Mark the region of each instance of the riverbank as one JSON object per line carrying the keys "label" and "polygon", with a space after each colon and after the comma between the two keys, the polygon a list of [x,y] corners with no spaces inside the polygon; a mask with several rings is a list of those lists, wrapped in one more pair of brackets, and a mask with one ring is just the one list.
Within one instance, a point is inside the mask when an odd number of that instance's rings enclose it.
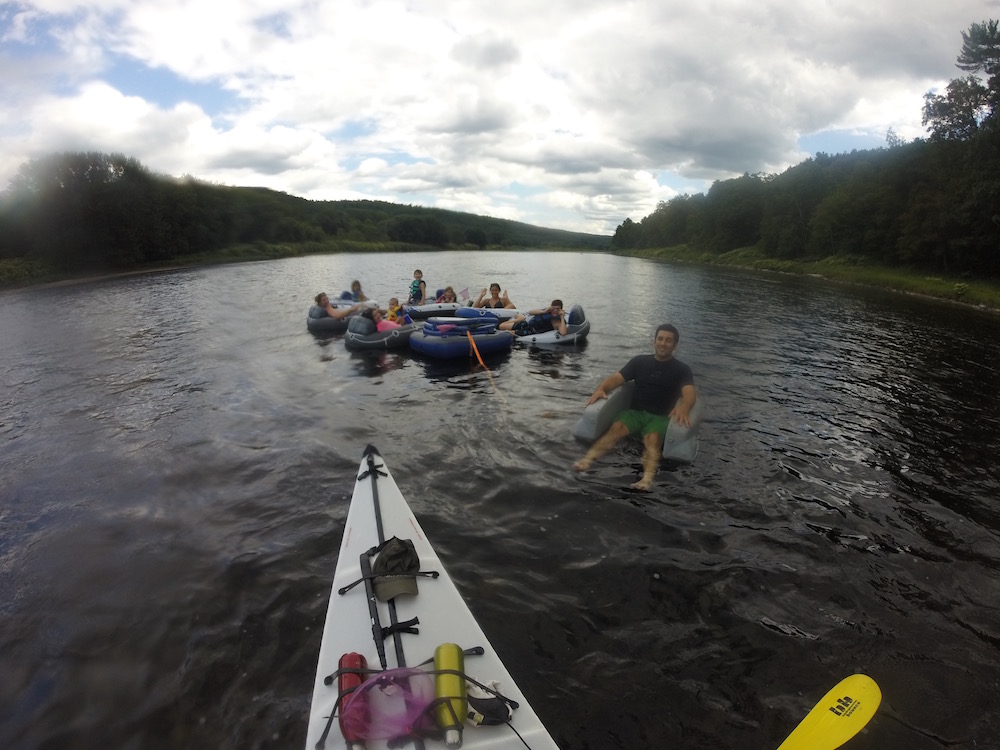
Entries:
{"label": "riverbank", "polygon": [[[18,259],[0,260],[0,292],[16,289],[59,286],[97,281],[105,279],[188,268],[279,259],[312,255],[351,253],[424,253],[431,249],[426,246],[400,242],[335,241],[271,244],[259,242],[231,246],[218,251],[174,258],[167,262],[156,264],[146,264],[125,269],[90,270],[73,272],[55,269],[37,261]],[[495,246],[483,248],[473,245],[450,247],[447,250],[465,250],[472,253],[519,251],[529,249],[539,249],[548,252],[588,252],[579,248],[548,247],[534,248]]]}
{"label": "riverbank", "polygon": [[[751,248],[739,249],[718,256],[681,246],[667,248],[609,251],[613,254],[685,263],[721,265],[769,272],[817,276],[835,282],[868,286],[950,301],[1000,313],[1000,281],[985,281],[935,275],[899,268],[891,268],[874,265],[857,256],[834,256],[816,261],[795,261],[770,258]],[[173,259],[168,263],[148,265],[136,268],[72,274],[61,273],[36,262],[17,259],[0,261],[0,290],[40,286],[51,286],[90,282],[106,278],[173,270],[181,268],[276,259],[316,254],[389,252],[393,253],[426,252],[428,248],[404,243],[377,243],[336,241],[287,244],[256,243],[232,246],[219,251]],[[524,248],[467,246],[470,253],[516,251]],[[581,250],[570,248],[543,248],[552,252]]]}
{"label": "riverbank", "polygon": [[739,249],[720,255],[716,255],[694,250],[684,245],[675,247],[621,251],[617,254],[677,262],[729,266],[778,273],[816,276],[834,282],[867,286],[954,302],[1000,313],[1000,280],[992,281],[974,280],[970,278],[928,274],[903,268],[893,268],[875,265],[858,256],[833,256],[815,261],[795,261],[770,258],[752,248]]}
{"label": "riverbank", "polygon": [[355,252],[359,253],[427,251],[426,247],[401,243],[376,243],[345,241],[327,241],[329,242],[286,243],[272,244],[260,242],[236,245],[210,252],[177,257],[163,263],[149,264],[123,269],[92,270],[71,272],[58,270],[37,261],[20,259],[0,260],[0,291],[18,288],[61,285],[92,282],[102,279],[196,267],[269,260],[318,254]]}

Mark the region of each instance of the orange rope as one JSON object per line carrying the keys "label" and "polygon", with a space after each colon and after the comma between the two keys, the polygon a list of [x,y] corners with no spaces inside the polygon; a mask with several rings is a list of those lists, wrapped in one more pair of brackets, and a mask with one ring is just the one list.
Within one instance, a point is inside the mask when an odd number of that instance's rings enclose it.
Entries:
{"label": "orange rope", "polygon": [[469,340],[471,348],[475,353],[480,365],[489,373],[490,372],[483,361],[470,330],[466,330],[467,336]]}
{"label": "orange rope", "polygon": [[476,345],[473,337],[471,331],[466,330],[467,336],[469,340],[472,351],[474,351],[477,359],[479,363],[487,373],[492,385],[499,395],[503,398],[503,394],[497,387],[491,372],[484,362]]}

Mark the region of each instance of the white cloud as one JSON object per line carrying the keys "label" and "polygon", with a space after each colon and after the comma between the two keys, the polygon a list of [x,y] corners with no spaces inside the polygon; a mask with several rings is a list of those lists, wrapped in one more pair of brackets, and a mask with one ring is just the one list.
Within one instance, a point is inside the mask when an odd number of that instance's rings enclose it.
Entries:
{"label": "white cloud", "polygon": [[[59,149],[126,152],[156,171],[232,184],[261,185],[317,199],[365,196],[449,208],[586,231],[609,232],[627,216],[637,221],[675,193],[663,184],[698,186],[748,171],[778,171],[804,158],[800,137],[879,138],[891,127],[906,139],[925,134],[919,120],[923,92],[954,77],[962,30],[990,15],[980,2],[834,0],[819,5],[789,0],[718,0],[710,4],[656,0],[560,0],[479,4],[441,0],[384,1],[244,0],[154,2],[150,0],[39,0],[0,7],[5,82],[0,90],[0,185],[28,158]],[[218,104],[184,93],[194,83],[219,90]]]}

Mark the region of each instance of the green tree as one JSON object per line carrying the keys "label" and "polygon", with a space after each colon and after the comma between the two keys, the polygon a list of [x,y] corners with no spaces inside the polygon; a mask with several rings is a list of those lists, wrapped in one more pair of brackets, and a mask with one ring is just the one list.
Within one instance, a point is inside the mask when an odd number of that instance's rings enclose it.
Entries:
{"label": "green tree", "polygon": [[481,249],[487,247],[487,236],[485,231],[481,228],[475,227],[477,228],[470,228],[465,230],[465,241],[478,247]]}
{"label": "green tree", "polygon": [[759,239],[764,208],[763,199],[763,185],[768,178],[759,174],[744,174],[741,178],[713,183],[706,198],[700,229],[695,236],[698,242],[710,252],[721,254],[734,249],[756,245]]}
{"label": "green tree", "polygon": [[448,231],[444,224],[437,218],[417,215],[404,215],[393,220],[388,229],[388,237],[395,241],[444,247],[448,244]]}
{"label": "green tree", "polygon": [[661,200],[654,213],[642,220],[640,246],[649,247],[672,247],[690,242],[695,234],[694,230],[697,225],[695,219],[705,201],[704,195],[693,196],[681,194],[665,202]]}
{"label": "green tree", "polygon": [[906,143],[905,139],[898,134],[892,127],[889,127],[885,136],[886,145],[890,148],[897,148],[902,146]]}
{"label": "green tree", "polygon": [[[924,101],[922,124],[928,127],[932,140],[968,140],[984,127],[993,125],[1000,98],[1000,29],[995,19],[979,23],[973,23],[967,31],[962,31],[963,45],[956,63],[958,68],[971,75],[953,80],[948,84],[945,96],[929,92],[925,94]],[[979,76],[985,76],[985,83]]]}
{"label": "green tree", "polygon": [[84,153],[63,153],[32,160],[22,165],[10,182],[9,193],[24,211],[21,230],[29,239],[24,256],[70,269],[112,267],[141,261],[145,243],[143,226],[136,224],[136,206],[141,204],[151,174],[136,160],[122,154]]}
{"label": "green tree", "polygon": [[612,239],[612,246],[621,249],[630,249],[638,247],[642,237],[642,231],[640,226],[631,220],[631,218],[626,218],[623,223],[618,226]]}
{"label": "green tree", "polygon": [[974,75],[963,78],[955,79],[948,83],[946,96],[939,95],[929,92],[924,95],[924,102],[922,124],[928,127],[932,140],[967,140],[977,133],[989,114],[988,90]]}
{"label": "green tree", "polygon": [[959,69],[972,73],[984,73],[987,77],[988,98],[990,110],[988,117],[992,117],[1000,103],[1000,31],[997,20],[989,20],[981,23],[973,23],[968,31],[962,31],[963,45],[956,64]]}

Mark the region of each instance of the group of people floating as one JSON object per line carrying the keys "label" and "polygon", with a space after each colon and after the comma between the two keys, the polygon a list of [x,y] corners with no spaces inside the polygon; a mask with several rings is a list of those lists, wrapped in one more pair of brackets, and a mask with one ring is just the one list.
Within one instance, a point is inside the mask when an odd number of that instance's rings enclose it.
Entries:
{"label": "group of people floating", "polygon": [[[656,327],[653,343],[653,353],[633,357],[618,371],[604,378],[588,399],[587,406],[605,398],[628,381],[634,383],[631,405],[616,416],[614,422],[592,445],[583,458],[572,464],[575,471],[584,472],[590,469],[594,461],[608,453],[623,439],[632,435],[640,435],[643,443],[642,478],[631,485],[632,489],[646,492],[651,491],[656,472],[659,467],[664,438],[671,420],[683,427],[691,427],[691,411],[698,399],[691,368],[673,356],[681,338],[678,329],[669,323]],[[356,280],[351,284],[352,307],[333,307],[326,293],[316,295],[315,302],[333,317],[342,318],[358,311],[375,322],[377,330],[386,331],[411,321],[397,298],[390,298],[387,310],[363,305],[369,300],[362,291],[360,282]],[[499,324],[498,328],[521,336],[553,329],[566,333],[566,316],[561,300],[555,299],[548,307],[517,315]],[[488,289],[483,288],[473,303],[474,308],[517,309],[498,283],[492,283]],[[417,269],[411,283],[407,305],[414,306],[427,304],[427,291],[422,271]],[[458,302],[454,289],[448,285],[436,302]]]}
{"label": "group of people floating", "polygon": [[[358,312],[376,323],[376,330],[381,332],[399,327],[412,321],[397,297],[389,298],[386,310],[364,304],[370,300],[364,293],[359,280],[353,280],[351,286],[349,301],[354,302],[352,306],[334,306],[325,292],[315,296],[315,303],[334,319],[342,319]],[[557,329],[562,336],[567,334],[567,322],[562,300],[556,299],[547,307],[517,314],[499,324],[497,329],[510,331],[519,337]],[[476,308],[499,309],[516,309],[507,292],[502,290],[499,284],[494,282],[488,288],[483,288],[471,306]],[[421,269],[414,270],[406,306],[421,306],[428,304],[427,289]],[[447,286],[433,302],[440,303],[458,303],[458,297],[452,286]]]}

